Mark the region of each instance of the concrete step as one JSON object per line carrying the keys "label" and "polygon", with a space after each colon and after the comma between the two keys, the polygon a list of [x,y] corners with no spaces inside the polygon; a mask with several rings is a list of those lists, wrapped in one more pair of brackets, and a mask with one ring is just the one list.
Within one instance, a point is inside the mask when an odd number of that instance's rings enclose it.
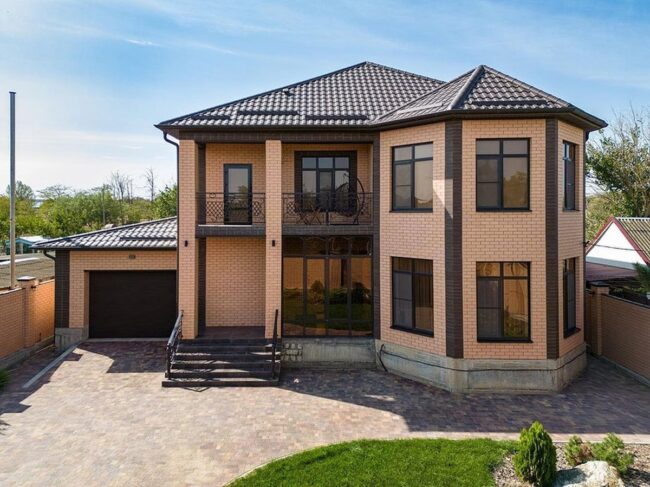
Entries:
{"label": "concrete step", "polygon": [[270,352],[272,349],[272,345],[268,344],[255,345],[243,344],[210,344],[198,342],[191,343],[181,343],[176,352],[200,352],[223,353],[237,353],[260,352]]}
{"label": "concrete step", "polygon": [[260,378],[272,378],[270,366],[268,369],[262,370],[230,369],[219,369],[215,370],[207,369],[190,369],[192,370],[181,369],[171,370],[169,378],[175,379],[194,378],[210,379],[217,378],[247,378],[251,377]]}
{"label": "concrete step", "polygon": [[277,386],[279,382],[279,378],[271,379],[258,378],[252,377],[246,378],[225,378],[203,379],[197,378],[193,379],[189,378],[179,379],[166,379],[162,381],[162,386],[165,387],[203,388],[208,387],[266,387]]}
{"label": "concrete step", "polygon": [[220,345],[263,345],[272,344],[272,340],[265,338],[230,339],[220,338],[209,338],[199,337],[192,340],[181,340],[180,344],[187,345],[199,344]]}
{"label": "concrete step", "polygon": [[[196,361],[209,361],[236,362],[247,362],[271,360],[273,355],[270,349],[269,351],[251,352],[245,352],[197,351],[178,351],[175,356],[175,361],[185,362]],[[276,360],[280,360],[281,354],[279,349],[276,353]]]}
{"label": "concrete step", "polygon": [[[270,359],[266,360],[233,360],[229,361],[219,360],[175,360],[172,365],[172,369],[208,369],[212,370],[219,369],[246,369],[244,370],[270,369],[272,362]],[[276,366],[280,364],[276,359]]]}

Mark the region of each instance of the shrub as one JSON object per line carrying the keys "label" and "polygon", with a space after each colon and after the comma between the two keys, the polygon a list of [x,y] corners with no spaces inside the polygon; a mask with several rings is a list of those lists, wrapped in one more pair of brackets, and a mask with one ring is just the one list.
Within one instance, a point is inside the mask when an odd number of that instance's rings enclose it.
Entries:
{"label": "shrub", "polygon": [[9,380],[9,375],[8,371],[4,369],[0,369],[0,391],[4,389],[4,387],[8,384]]}
{"label": "shrub", "polygon": [[524,428],[521,432],[516,454],[513,459],[515,470],[520,479],[529,482],[538,487],[544,487],[552,485],[556,472],[556,449],[548,433],[546,432],[541,423],[536,421],[527,429]]}
{"label": "shrub", "polygon": [[608,433],[603,441],[592,446],[593,454],[595,459],[605,461],[609,464],[617,469],[620,474],[625,474],[630,466],[632,465],[634,458],[632,454],[624,451],[624,443],[619,437],[612,433]]}
{"label": "shrub", "polygon": [[569,441],[565,446],[563,450],[568,464],[572,467],[576,466],[591,460],[594,458],[591,445],[589,442],[583,442],[579,436],[574,435],[570,437]]}

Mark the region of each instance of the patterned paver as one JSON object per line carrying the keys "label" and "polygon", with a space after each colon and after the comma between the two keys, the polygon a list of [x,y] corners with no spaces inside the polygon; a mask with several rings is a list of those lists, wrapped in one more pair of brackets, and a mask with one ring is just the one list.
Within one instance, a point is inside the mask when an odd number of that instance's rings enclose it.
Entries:
{"label": "patterned paver", "polygon": [[629,441],[650,442],[650,390],[604,362],[592,361],[585,375],[560,394],[538,395],[455,395],[377,371],[285,371],[281,387],[190,390],[160,388],[164,362],[163,343],[84,343],[29,392],[20,387],[49,356],[47,352],[14,372],[12,386],[0,396],[0,485],[43,486],[116,486],[219,485],[271,459],[314,446],[360,438],[493,436],[515,438],[520,428],[538,418],[560,440],[575,432],[589,438],[613,431]]}

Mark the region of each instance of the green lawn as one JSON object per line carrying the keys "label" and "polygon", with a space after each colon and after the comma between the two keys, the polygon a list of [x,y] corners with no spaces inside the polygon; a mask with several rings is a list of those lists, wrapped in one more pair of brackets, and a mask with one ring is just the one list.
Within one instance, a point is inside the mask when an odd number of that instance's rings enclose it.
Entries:
{"label": "green lawn", "polygon": [[388,441],[364,440],[327,446],[306,451],[271,463],[232,483],[232,487],[277,486],[407,486],[493,486],[492,471],[502,460],[507,453],[514,451],[515,443],[482,439],[460,440],[430,439]]}

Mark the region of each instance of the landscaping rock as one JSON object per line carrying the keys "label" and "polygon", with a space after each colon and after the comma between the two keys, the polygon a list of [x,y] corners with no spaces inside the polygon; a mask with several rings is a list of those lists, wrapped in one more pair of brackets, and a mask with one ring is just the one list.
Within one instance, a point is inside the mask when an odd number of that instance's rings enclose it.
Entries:
{"label": "landscaping rock", "polygon": [[590,461],[571,469],[558,471],[553,487],[624,487],[624,484],[615,468],[602,461]]}

